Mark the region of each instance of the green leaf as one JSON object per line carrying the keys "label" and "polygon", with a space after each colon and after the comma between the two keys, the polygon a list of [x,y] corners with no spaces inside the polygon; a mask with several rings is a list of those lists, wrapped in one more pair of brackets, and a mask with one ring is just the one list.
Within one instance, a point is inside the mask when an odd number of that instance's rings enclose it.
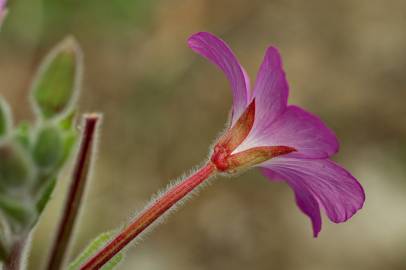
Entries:
{"label": "green leaf", "polygon": [[[69,265],[68,270],[76,270],[89,259],[101,248],[110,241],[114,234],[114,232],[110,231],[111,232],[106,232],[101,234],[89,244],[81,254]],[[113,257],[110,261],[100,268],[102,270],[111,270],[115,268],[122,260],[123,259],[123,255],[122,253],[118,253],[117,255]]]}
{"label": "green leaf", "polygon": [[78,136],[76,132],[77,131],[71,131],[64,134],[64,146],[62,162],[66,162],[66,161],[70,156],[74,147],[76,144]]}
{"label": "green leaf", "polygon": [[64,118],[59,121],[59,126],[62,130],[67,131],[69,131],[73,129],[74,127],[76,112],[75,110],[70,111],[72,112],[67,113],[67,114]]}
{"label": "green leaf", "polygon": [[0,189],[7,189],[11,188],[20,187],[24,185],[32,179],[33,173],[33,168],[31,160],[28,155],[21,146],[9,141],[7,141],[0,144]]}
{"label": "green leaf", "polygon": [[35,110],[45,119],[49,119],[69,111],[71,106],[74,102],[78,93],[82,74],[82,54],[79,46],[73,37],[68,37],[57,46],[50,53],[45,59],[40,67],[32,88],[32,92]]}
{"label": "green leaf", "polygon": [[36,204],[36,206],[38,213],[42,213],[42,212],[50,199],[51,199],[53,191],[56,185],[56,181],[57,179],[56,177],[52,177],[47,180],[47,181],[41,195],[40,195],[38,200]]}
{"label": "green leaf", "polygon": [[0,138],[3,137],[10,131],[12,123],[10,109],[8,105],[4,99],[0,97]]}
{"label": "green leaf", "polygon": [[54,169],[60,163],[63,158],[64,152],[64,144],[61,132],[57,127],[51,126],[44,126],[38,133],[34,144],[33,151],[33,157],[35,162],[40,168],[45,169]]}

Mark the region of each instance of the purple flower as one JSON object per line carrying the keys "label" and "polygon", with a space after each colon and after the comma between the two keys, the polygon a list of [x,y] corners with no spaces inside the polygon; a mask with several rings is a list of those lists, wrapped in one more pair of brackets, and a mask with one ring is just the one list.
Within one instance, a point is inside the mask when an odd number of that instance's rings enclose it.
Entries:
{"label": "purple flower", "polygon": [[339,144],[335,135],[318,117],[305,111],[299,107],[287,104],[289,88],[283,68],[281,58],[277,49],[271,46],[267,49],[254,86],[251,92],[249,78],[231,50],[225,42],[210,33],[201,32],[191,36],[188,41],[190,47],[216,65],[224,72],[230,83],[233,97],[233,103],[230,127],[215,145],[211,159],[219,171],[231,173],[243,169],[255,166],[260,168],[264,175],[274,182],[279,179],[286,181],[294,191],[297,205],[312,221],[314,235],[316,238],[321,229],[321,223],[320,206],[324,209],[330,220],[337,223],[346,221],[362,208],[365,198],[363,188],[351,174],[339,165],[328,158],[338,152]]}

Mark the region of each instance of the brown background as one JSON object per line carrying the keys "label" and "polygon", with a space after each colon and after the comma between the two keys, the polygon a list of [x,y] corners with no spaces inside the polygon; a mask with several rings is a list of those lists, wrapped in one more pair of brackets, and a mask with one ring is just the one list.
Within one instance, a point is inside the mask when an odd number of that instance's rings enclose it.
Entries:
{"label": "brown background", "polygon": [[[290,101],[316,113],[335,130],[341,142],[341,152],[334,158],[348,168],[360,180],[366,191],[367,199],[364,209],[348,222],[340,225],[331,224],[326,218],[319,239],[313,240],[309,220],[296,208],[291,190],[284,183],[270,183],[255,170],[231,179],[218,179],[130,251],[120,269],[187,270],[251,269],[268,270],[406,269],[406,176],[406,91],[406,2],[402,0],[383,1],[375,0],[311,0],[307,1],[179,0],[172,1],[124,0],[108,1],[92,0],[80,1],[23,0],[11,2],[11,10],[0,35],[0,73],[1,93],[12,105],[17,120],[33,118],[26,97],[31,78],[40,59],[53,45],[67,34],[74,33],[85,51],[85,79],[79,107],[82,112],[99,111],[105,113],[97,163],[73,249],[75,254],[99,233],[116,227],[135,213],[157,191],[205,159],[209,146],[224,126],[231,103],[231,97],[226,79],[216,68],[192,52],[186,45],[186,38],[196,31],[210,31],[222,37],[231,45],[253,80],[266,47],[272,43],[280,48],[291,89]],[[66,168],[56,194],[35,233],[31,269],[38,269],[46,253],[59,212],[70,167]]]}

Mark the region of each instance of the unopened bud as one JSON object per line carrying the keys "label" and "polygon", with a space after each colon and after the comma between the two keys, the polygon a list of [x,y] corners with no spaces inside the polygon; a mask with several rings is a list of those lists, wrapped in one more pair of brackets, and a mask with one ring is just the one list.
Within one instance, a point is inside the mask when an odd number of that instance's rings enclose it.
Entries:
{"label": "unopened bud", "polygon": [[39,131],[36,137],[33,150],[33,155],[35,163],[42,169],[52,169],[56,167],[61,161],[63,157],[64,153],[64,146],[62,137],[61,133],[59,129],[53,126],[46,126]]}
{"label": "unopened bud", "polygon": [[27,153],[22,149],[20,145],[8,141],[0,143],[0,189],[7,189],[11,187],[19,187],[27,183],[32,177],[32,166],[31,161]]}
{"label": "unopened bud", "polygon": [[35,108],[43,118],[49,119],[68,111],[71,105],[78,93],[82,69],[82,54],[78,44],[73,38],[69,37],[63,41],[46,57],[39,70],[33,85],[32,92]]}

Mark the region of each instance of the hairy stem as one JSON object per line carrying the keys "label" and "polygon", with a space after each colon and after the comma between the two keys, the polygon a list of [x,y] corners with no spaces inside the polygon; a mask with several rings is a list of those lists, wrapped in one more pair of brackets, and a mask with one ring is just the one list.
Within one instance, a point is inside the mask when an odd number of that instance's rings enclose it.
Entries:
{"label": "hairy stem", "polygon": [[82,133],[82,137],[80,146],[67,196],[61,218],[53,244],[50,253],[46,269],[51,270],[63,269],[67,257],[75,223],[77,217],[79,212],[86,185],[88,178],[90,167],[92,163],[95,134],[97,130],[98,121],[102,118],[97,114],[91,114],[84,117],[84,127]]}
{"label": "hairy stem", "polygon": [[92,257],[80,267],[80,270],[96,270],[100,268],[117,254],[161,216],[173,206],[216,172],[216,169],[214,164],[210,162],[191,176],[171,188],[161,196],[154,201],[149,207],[142,212],[127,226],[116,235],[115,238],[100,250]]}

